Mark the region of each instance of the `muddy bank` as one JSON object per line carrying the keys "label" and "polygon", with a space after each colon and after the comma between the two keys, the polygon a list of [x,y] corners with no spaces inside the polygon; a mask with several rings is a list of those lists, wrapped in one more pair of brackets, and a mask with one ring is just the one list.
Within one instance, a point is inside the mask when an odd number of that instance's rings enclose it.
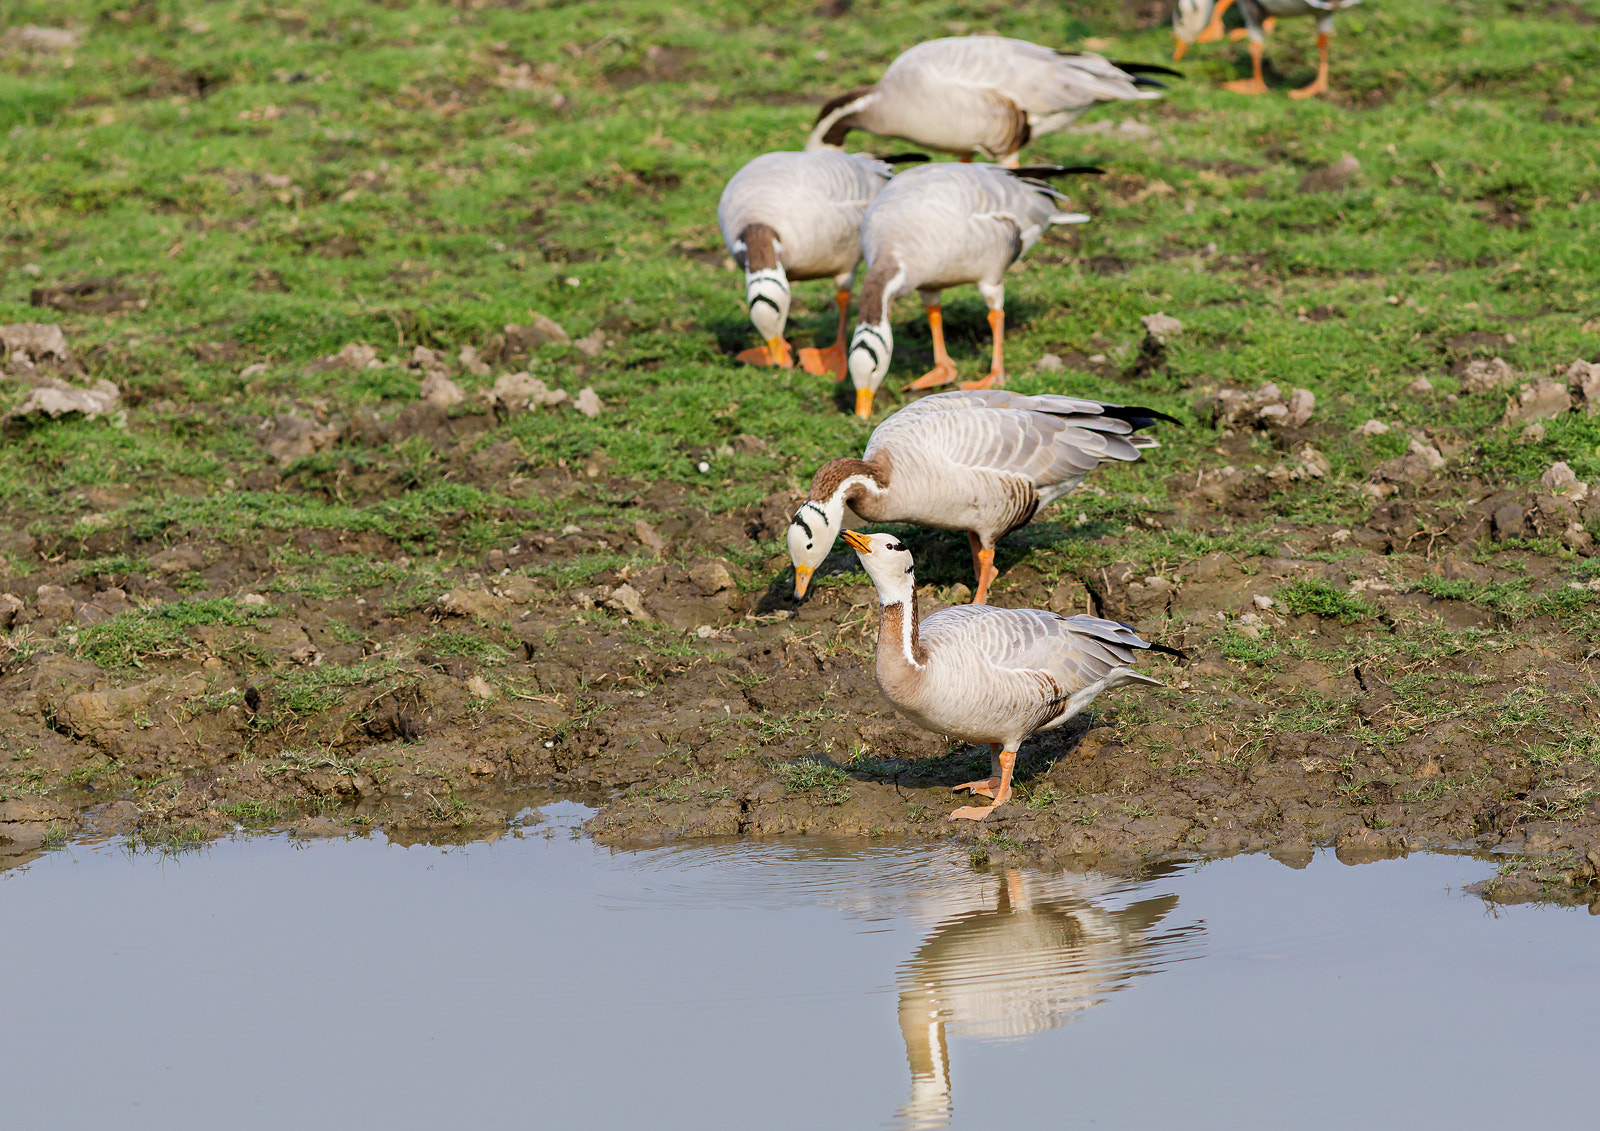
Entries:
{"label": "muddy bank", "polygon": [[[1593,562],[1560,536],[1596,519],[1589,499],[1478,482],[1465,467],[1375,475],[1366,520],[1346,526],[1270,518],[1316,438],[1311,432],[1278,436],[1270,467],[1243,438],[1221,437],[1219,469],[1174,478],[1168,505],[1126,523],[1075,520],[1072,498],[1002,547],[995,603],[1115,616],[1188,653],[1188,664],[1150,663],[1166,688],[1108,694],[1090,714],[1023,747],[1015,801],[984,824],[950,822],[951,785],[980,775],[988,752],[953,746],[896,718],[871,681],[876,599],[842,544],[808,602],[794,603],[778,538],[795,497],[780,489],[759,506],[718,513],[709,492],[606,477],[602,463],[528,469],[480,442],[442,449],[463,480],[518,480],[527,509],[503,517],[517,531],[474,561],[450,566],[411,558],[401,541],[374,531],[196,529],[157,537],[112,522],[81,536],[8,534],[7,553],[32,567],[6,579],[0,705],[6,719],[0,858],[14,865],[88,827],[174,848],[243,828],[294,827],[311,834],[379,826],[400,840],[490,836],[552,790],[602,805],[590,831],[619,843],[710,835],[911,834],[969,842],[977,856],[1087,859],[1110,865],[1265,850],[1293,865],[1324,844],[1351,862],[1426,848],[1494,848],[1521,862],[1490,888],[1496,898],[1596,899],[1600,849],[1600,741],[1595,738]],[[966,546],[950,536],[907,532],[918,553],[924,611],[965,599]],[[541,505],[588,508],[586,524],[540,525]]]}

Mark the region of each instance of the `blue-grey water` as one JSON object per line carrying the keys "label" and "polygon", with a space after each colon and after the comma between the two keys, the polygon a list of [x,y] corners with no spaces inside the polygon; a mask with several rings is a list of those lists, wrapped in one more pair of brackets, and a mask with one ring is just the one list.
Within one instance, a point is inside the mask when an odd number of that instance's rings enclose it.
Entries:
{"label": "blue-grey water", "polygon": [[954,847],[780,840],[613,852],[574,834],[584,810],[563,802],[525,834],[461,848],[394,847],[380,837],[302,842],[279,836],[234,840],[176,858],[129,853],[115,843],[67,848],[0,876],[0,1127],[33,1128],[797,1128],[1452,1128],[1594,1125],[1593,1069],[1600,1051],[1600,922],[1581,910],[1489,907],[1460,889],[1491,874],[1490,862],[1428,854],[1348,868],[1324,853],[1299,872],[1260,856],[1179,868],[1145,881],[1000,868],[979,872]]}

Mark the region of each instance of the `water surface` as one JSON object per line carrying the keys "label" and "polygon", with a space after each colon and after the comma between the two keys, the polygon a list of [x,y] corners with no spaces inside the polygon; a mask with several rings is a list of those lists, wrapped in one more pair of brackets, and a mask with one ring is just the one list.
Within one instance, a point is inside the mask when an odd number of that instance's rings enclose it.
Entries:
{"label": "water surface", "polygon": [[163,1128],[316,1126],[598,1128],[1268,1128],[1580,1126],[1593,1120],[1587,1081],[1600,1047],[1600,925],[1581,910],[1492,909],[1460,890],[1493,868],[1469,857],[1428,855],[1349,868],[1322,854],[1300,872],[1260,856],[1174,869],[1142,881],[1002,868],[980,873],[954,847],[785,841],[615,852],[574,836],[583,809],[564,803],[528,835],[460,848],[397,847],[378,838],[302,843],[286,837],[243,838],[175,859],[129,854],[116,845],[77,846],[0,876],[0,1089],[8,1126]]}

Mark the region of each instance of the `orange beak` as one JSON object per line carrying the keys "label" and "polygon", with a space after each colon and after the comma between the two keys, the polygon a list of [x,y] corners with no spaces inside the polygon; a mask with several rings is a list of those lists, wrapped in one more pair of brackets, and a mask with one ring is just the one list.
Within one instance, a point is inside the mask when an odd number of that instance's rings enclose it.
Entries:
{"label": "orange beak", "polygon": [[796,564],[795,569],[794,591],[796,599],[803,599],[809,587],[810,580],[814,571],[811,567]]}
{"label": "orange beak", "polygon": [[872,409],[873,389],[856,389],[856,415],[862,418],[870,417]]}
{"label": "orange beak", "polygon": [[867,536],[852,530],[844,530],[841,536],[849,545],[859,553],[872,553],[870,541]]}

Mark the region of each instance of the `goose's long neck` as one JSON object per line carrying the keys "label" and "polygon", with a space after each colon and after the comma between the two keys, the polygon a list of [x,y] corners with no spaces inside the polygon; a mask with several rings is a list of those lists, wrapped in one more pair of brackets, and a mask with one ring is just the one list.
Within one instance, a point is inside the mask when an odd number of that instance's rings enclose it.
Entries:
{"label": "goose's long neck", "polygon": [[876,258],[864,277],[858,307],[858,319],[860,323],[870,325],[882,325],[887,323],[890,306],[904,280],[904,274],[899,264],[892,255],[884,254]]}
{"label": "goose's long neck", "polygon": [[877,659],[879,682],[899,681],[922,671],[926,665],[928,652],[920,641],[918,612],[913,577],[907,576],[906,592],[882,596]]}
{"label": "goose's long neck", "polygon": [[838,458],[822,466],[815,475],[808,496],[808,501],[819,503],[835,502],[841,506],[868,502],[886,493],[890,480],[890,469],[886,460],[880,456],[871,461],[852,458]]}

